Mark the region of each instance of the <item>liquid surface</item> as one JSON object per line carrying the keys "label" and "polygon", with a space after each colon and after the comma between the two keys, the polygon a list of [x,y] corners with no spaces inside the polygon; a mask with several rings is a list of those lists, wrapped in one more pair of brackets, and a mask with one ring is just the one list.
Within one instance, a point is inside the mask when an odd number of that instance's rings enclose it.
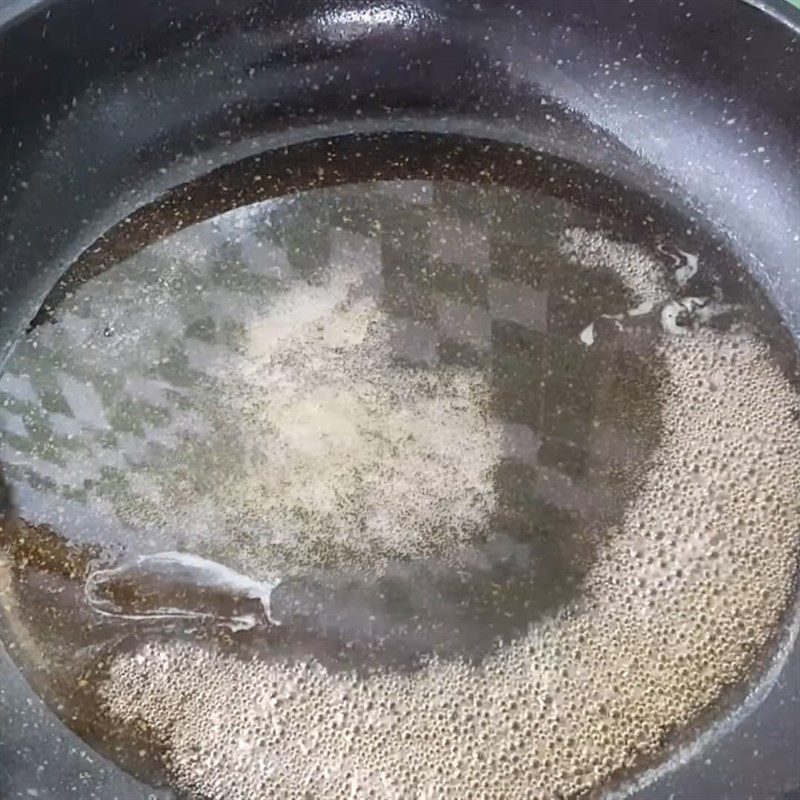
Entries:
{"label": "liquid surface", "polygon": [[2,531],[5,637],[15,642],[18,660],[71,725],[127,766],[190,797],[581,797],[660,757],[714,714],[759,670],[793,595],[800,521],[800,399],[786,375],[787,355],[767,345],[758,301],[726,280],[704,241],[663,233],[647,249],[612,235],[599,217],[543,192],[444,180],[373,181],[310,191],[236,210],[157,242],[70,290],[47,321],[21,342],[0,380],[1,458],[19,513]]}

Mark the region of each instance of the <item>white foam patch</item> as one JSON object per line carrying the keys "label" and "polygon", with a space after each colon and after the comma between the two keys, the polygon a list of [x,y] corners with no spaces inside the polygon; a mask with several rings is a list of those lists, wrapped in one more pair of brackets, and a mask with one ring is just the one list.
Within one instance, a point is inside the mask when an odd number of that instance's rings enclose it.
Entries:
{"label": "white foam patch", "polygon": [[599,232],[580,228],[571,228],[564,232],[559,243],[562,252],[583,268],[609,270],[616,274],[641,303],[661,304],[669,298],[670,294],[659,264],[651,255],[637,245],[612,241]]}
{"label": "white foam patch", "polygon": [[699,259],[698,255],[689,253],[681,250],[677,250],[686,262],[676,269],[674,273],[674,277],[679,286],[684,286],[699,272]]}
{"label": "white foam patch", "polygon": [[330,559],[337,559],[337,551],[350,553],[347,558],[372,567],[385,558],[444,552],[468,541],[487,519],[494,506],[491,471],[500,453],[501,427],[487,418],[488,388],[484,374],[476,369],[439,367],[436,372],[400,367],[392,363],[387,320],[370,299],[345,307],[338,307],[299,330],[277,357],[255,359],[245,382],[231,383],[226,399],[229,408],[241,418],[253,420],[252,445],[242,452],[244,468],[220,489],[224,502],[244,515],[261,520],[269,534],[269,545],[282,551],[293,566],[309,566],[318,561],[323,544]]}

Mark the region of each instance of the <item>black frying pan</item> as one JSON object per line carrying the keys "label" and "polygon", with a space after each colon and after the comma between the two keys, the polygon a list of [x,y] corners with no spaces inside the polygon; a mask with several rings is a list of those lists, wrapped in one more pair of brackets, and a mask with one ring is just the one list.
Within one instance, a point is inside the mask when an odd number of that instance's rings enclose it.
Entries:
{"label": "black frying pan", "polygon": [[[800,339],[800,167],[800,16],[782,0],[757,8],[734,0],[606,2],[457,3],[435,2],[359,3],[152,2],[135,6],[78,0],[48,3],[13,2],[0,11],[0,358],[27,326],[45,321],[58,298],[57,280],[77,258],[82,270],[69,279],[79,281],[110,262],[101,237],[129,214],[152,215],[152,239],[230,208],[233,201],[212,190],[229,165],[255,152],[353,132],[366,136],[388,130],[458,134],[540,150],[562,162],[583,193],[600,203],[615,203],[610,180],[702,225],[726,244],[763,287],[792,335]],[[674,772],[640,791],[637,798],[791,798],[800,785],[800,653],[794,651],[773,690],[734,731]],[[37,781],[53,797],[64,796],[62,770],[70,770],[64,732],[49,727],[62,764],[52,764],[52,775],[25,775],[27,762],[14,745],[30,711],[13,695],[1,735],[0,787],[13,798]],[[147,795],[107,767],[97,767],[80,787],[78,797]],[[117,260],[148,242],[114,237]],[[241,187],[234,204],[260,199]],[[9,685],[25,690],[9,664]]]}

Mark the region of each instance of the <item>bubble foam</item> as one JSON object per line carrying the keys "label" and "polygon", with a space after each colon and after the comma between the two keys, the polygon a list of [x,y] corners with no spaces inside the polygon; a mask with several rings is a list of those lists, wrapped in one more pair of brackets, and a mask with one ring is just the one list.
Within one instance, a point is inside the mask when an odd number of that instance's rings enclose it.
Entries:
{"label": "bubble foam", "polygon": [[[582,597],[495,651],[479,667],[457,661],[433,662],[412,675],[384,671],[362,679],[348,673],[329,674],[318,663],[249,661],[184,642],[145,643],[133,654],[118,655],[101,690],[108,713],[121,723],[144,723],[168,746],[167,765],[176,788],[214,800],[277,797],[417,797],[554,798],[580,796],[655,755],[747,679],[771,641],[794,592],[800,524],[800,434],[795,418],[799,399],[760,341],[748,332],[722,333],[701,329],[686,337],[662,337],[659,347],[668,369],[663,408],[664,436],[639,493],[589,571]],[[604,242],[604,259],[646,258],[629,246]],[[655,292],[644,282],[637,292],[640,300]]]}

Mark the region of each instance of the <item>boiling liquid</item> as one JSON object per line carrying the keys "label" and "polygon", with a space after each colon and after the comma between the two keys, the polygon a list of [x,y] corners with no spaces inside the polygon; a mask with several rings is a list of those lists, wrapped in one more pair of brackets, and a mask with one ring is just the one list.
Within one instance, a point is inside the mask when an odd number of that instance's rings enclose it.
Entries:
{"label": "boiling liquid", "polygon": [[319,188],[240,208],[161,240],[65,292],[53,314],[20,342],[0,381],[4,435],[0,452],[21,520],[3,532],[6,629],[22,665],[73,726],[127,766],[195,798],[380,796],[576,797],[661,756],[757,672],[793,595],[800,516],[800,401],[786,374],[791,358],[751,286],[731,280],[727,262],[697,234],[655,231],[647,248],[619,239],[604,218],[541,191],[430,178]]}

